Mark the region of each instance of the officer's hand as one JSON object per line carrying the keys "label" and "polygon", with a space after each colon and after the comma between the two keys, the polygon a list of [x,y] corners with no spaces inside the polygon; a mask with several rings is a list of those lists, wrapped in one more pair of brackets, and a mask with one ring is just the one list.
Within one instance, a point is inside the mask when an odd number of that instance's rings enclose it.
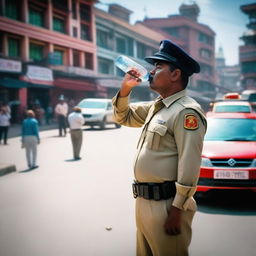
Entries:
{"label": "officer's hand", "polygon": [[139,73],[135,70],[132,70],[125,74],[125,75],[122,82],[121,86],[120,95],[121,97],[128,96],[131,91],[133,88],[141,83],[141,80],[138,78],[136,77],[139,77]]}
{"label": "officer's hand", "polygon": [[173,206],[171,206],[171,208],[169,212],[168,216],[164,225],[164,227],[166,234],[171,235],[177,235],[181,234],[181,216],[182,210],[179,209]]}

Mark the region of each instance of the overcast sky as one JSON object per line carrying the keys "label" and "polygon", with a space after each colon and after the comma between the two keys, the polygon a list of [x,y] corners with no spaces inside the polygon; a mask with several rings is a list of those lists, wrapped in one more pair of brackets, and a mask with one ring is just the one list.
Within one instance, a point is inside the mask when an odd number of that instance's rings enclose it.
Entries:
{"label": "overcast sky", "polygon": [[[209,26],[216,34],[215,40],[216,44],[216,52],[221,45],[223,48],[227,66],[228,65],[233,65],[238,64],[239,58],[239,51],[238,49],[239,45],[243,45],[243,42],[239,39],[247,29],[245,24],[248,24],[249,20],[247,15],[240,11],[240,6],[256,2],[255,0],[196,0],[195,2],[200,6],[200,12],[198,22]],[[134,24],[138,20],[143,20],[146,14],[147,18],[168,17],[168,15],[179,14],[179,6],[183,3],[190,3],[192,0],[100,0],[96,7],[100,8],[107,11],[109,3],[116,3],[134,12],[131,15],[131,24]]]}

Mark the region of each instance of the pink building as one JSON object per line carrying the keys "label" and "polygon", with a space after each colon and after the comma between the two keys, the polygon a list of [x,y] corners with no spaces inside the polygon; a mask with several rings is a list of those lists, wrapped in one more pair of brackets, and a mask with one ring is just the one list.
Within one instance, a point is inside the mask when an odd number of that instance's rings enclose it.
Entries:
{"label": "pink building", "polygon": [[95,79],[97,74],[95,22],[92,7],[95,1],[77,0],[1,0],[0,6],[0,100],[8,101],[12,103],[13,111],[13,121],[20,121],[21,116],[19,114],[24,111],[27,107],[32,107],[36,100],[45,108],[49,105],[54,106],[60,94],[64,94],[67,100],[74,100],[75,102],[87,96],[94,96],[98,94],[104,95],[104,88],[98,85]]}
{"label": "pink building", "polygon": [[197,20],[200,10],[197,4],[188,5],[182,4],[179,10],[181,15],[171,15],[166,18],[146,18],[141,23],[163,34],[165,38],[169,38],[179,45],[200,63],[201,71],[199,74],[194,75],[190,82],[189,89],[200,92],[205,96],[214,98],[216,93],[215,53],[215,32],[206,25],[198,23]]}
{"label": "pink building", "polygon": [[244,45],[239,47],[239,52],[241,69],[242,81],[242,85],[244,89],[251,89],[256,90],[256,14],[255,16],[256,10],[256,3],[252,4],[244,5],[240,7],[243,13],[248,14],[249,22],[247,25],[248,30],[246,30],[241,38],[243,40],[244,44]]}

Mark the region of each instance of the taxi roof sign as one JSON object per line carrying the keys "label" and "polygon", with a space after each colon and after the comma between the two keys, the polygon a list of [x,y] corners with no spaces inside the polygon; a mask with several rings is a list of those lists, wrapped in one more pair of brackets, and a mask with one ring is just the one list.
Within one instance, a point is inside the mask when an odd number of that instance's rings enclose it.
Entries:
{"label": "taxi roof sign", "polygon": [[224,99],[239,99],[237,100],[241,99],[241,97],[239,93],[228,93],[224,95],[223,98]]}

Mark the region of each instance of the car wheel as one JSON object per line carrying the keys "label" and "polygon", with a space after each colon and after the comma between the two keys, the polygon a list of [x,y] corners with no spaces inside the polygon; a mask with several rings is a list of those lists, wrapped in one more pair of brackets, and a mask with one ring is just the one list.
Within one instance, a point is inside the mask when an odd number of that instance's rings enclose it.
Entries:
{"label": "car wheel", "polygon": [[106,118],[105,116],[100,124],[100,128],[101,130],[105,129],[106,123]]}
{"label": "car wheel", "polygon": [[116,123],[115,124],[116,128],[121,128],[121,125]]}

